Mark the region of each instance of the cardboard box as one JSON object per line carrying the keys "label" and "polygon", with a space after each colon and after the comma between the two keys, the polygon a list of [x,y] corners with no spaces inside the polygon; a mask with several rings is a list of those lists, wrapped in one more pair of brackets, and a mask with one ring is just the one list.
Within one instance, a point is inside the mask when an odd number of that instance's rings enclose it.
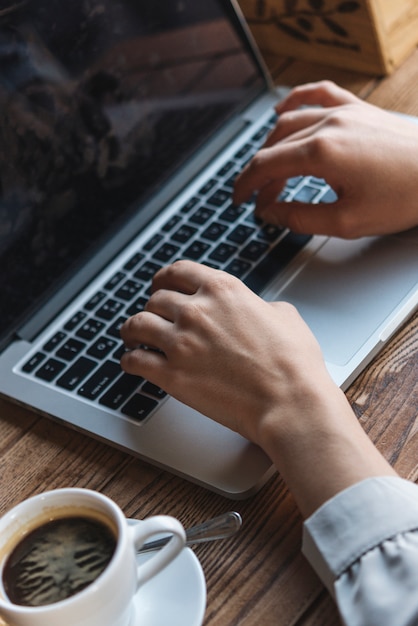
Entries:
{"label": "cardboard box", "polygon": [[389,74],[409,55],[418,43],[418,0],[238,0],[247,22],[261,51],[267,57],[273,55],[289,57],[332,65],[376,75]]}

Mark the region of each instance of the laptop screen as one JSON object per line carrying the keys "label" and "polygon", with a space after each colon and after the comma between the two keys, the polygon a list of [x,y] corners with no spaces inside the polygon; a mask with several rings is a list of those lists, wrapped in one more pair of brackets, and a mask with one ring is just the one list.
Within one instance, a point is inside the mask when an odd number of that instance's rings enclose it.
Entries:
{"label": "laptop screen", "polygon": [[185,0],[70,0],[24,0],[11,4],[0,0],[0,93],[2,114],[0,120],[0,340],[11,334],[13,328],[60,286],[92,251],[149,199],[204,143],[224,123],[245,107],[265,85],[262,74],[231,15],[230,2]]}

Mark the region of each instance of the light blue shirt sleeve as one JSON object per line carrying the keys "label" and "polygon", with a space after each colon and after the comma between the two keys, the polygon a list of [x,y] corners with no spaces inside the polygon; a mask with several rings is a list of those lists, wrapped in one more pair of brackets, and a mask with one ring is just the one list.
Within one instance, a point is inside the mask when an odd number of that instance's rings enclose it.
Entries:
{"label": "light blue shirt sleeve", "polygon": [[394,476],[367,479],[343,491],[320,507],[304,524],[302,551],[335,599],[343,622],[347,626],[418,626],[418,485]]}

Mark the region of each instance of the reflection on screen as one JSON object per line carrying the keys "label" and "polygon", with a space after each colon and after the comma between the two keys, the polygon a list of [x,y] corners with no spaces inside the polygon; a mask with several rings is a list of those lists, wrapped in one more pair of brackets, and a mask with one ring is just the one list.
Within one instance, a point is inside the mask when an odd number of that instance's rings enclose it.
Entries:
{"label": "reflection on screen", "polygon": [[19,320],[26,309],[59,283],[90,249],[141,205],[204,141],[222,122],[243,106],[261,83],[258,70],[228,21],[219,0],[185,0],[181,2],[124,0],[25,0],[16,2],[0,0],[0,94],[2,115],[0,121],[0,291],[0,333]]}

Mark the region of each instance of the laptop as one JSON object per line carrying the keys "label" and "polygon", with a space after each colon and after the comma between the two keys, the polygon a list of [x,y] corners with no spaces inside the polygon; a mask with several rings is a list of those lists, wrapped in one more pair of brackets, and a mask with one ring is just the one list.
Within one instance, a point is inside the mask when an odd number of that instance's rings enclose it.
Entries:
{"label": "laptop", "polygon": [[[184,0],[180,2],[116,0],[26,0],[2,12],[0,58],[1,125],[0,276],[0,394],[9,399],[230,498],[244,498],[256,492],[275,471],[270,460],[257,446],[168,396],[149,381],[123,374],[118,363],[124,349],[118,332],[124,320],[144,308],[155,270],[182,257],[229,271],[266,299],[285,299],[295,303],[320,342],[333,380],[345,389],[416,307],[418,295],[418,236],[416,230],[390,237],[350,241],[297,235],[255,220],[251,201],[237,208],[230,201],[234,178],[261,145],[275,122],[273,106],[281,95],[271,83],[234,0]],[[325,181],[310,177],[296,177],[288,181],[282,197],[328,203],[336,197]]]}

